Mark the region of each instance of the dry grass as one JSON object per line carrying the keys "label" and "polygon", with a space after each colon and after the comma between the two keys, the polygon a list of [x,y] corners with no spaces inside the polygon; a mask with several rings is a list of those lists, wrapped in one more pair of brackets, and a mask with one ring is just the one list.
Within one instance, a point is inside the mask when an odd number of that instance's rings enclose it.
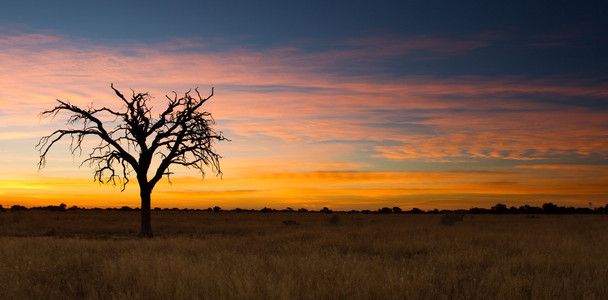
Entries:
{"label": "dry grass", "polygon": [[[151,240],[133,239],[138,227],[138,214],[134,212],[29,212],[0,213],[0,296],[5,299],[283,299],[608,299],[608,234],[608,216],[594,215],[543,216],[532,218],[520,215],[487,215],[465,216],[463,221],[450,226],[442,225],[439,215],[383,215],[300,213],[154,212],[153,221],[156,238]],[[298,224],[283,225],[284,220],[295,220]]]}

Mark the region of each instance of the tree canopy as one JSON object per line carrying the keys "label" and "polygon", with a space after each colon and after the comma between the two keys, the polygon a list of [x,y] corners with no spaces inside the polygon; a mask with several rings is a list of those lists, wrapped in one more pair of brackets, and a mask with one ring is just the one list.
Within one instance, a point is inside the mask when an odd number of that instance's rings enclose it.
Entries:
{"label": "tree canopy", "polygon": [[71,138],[70,149],[73,155],[82,154],[85,138],[93,138],[100,142],[89,152],[87,159],[83,160],[82,165],[87,164],[94,169],[94,180],[104,183],[121,184],[123,190],[130,180],[130,175],[133,170],[139,184],[142,203],[142,227],[141,236],[152,236],[150,224],[150,194],[157,183],[165,176],[169,177],[172,173],[170,168],[173,164],[196,169],[201,175],[205,176],[205,167],[209,167],[217,175],[221,175],[220,162],[221,157],[214,149],[214,142],[227,140],[222,133],[214,129],[215,121],[210,113],[202,109],[203,104],[213,96],[213,87],[209,96],[203,99],[196,87],[193,97],[192,89],[179,98],[174,91],[172,97],[166,96],[168,102],[165,110],[154,117],[150,104],[151,96],[147,93],[134,93],[129,100],[111,84],[111,88],[122,102],[122,109],[118,110],[105,107],[99,108],[80,108],[67,101],[57,100],[59,104],[53,108],[42,112],[41,116],[56,116],[61,113],[68,113],[67,128],[56,130],[50,134],[41,138],[37,146],[40,152],[39,169],[46,165],[46,157],[51,148],[62,139],[67,137]]}

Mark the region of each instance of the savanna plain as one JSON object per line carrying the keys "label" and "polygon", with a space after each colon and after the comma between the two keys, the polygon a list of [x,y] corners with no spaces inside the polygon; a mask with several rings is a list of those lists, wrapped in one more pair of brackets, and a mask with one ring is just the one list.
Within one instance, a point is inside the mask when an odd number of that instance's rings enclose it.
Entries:
{"label": "savanna plain", "polygon": [[138,211],[70,211],[56,212],[31,210],[0,212],[0,298],[7,299],[608,299],[608,215],[465,215],[462,221],[447,226],[439,214],[384,214],[297,212],[260,212],[154,211],[152,217],[155,239],[137,239],[139,216]]}

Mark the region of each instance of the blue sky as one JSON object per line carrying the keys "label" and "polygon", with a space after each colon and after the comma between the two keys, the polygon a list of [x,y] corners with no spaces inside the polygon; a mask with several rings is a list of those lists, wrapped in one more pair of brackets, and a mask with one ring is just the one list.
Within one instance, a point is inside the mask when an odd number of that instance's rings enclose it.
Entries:
{"label": "blue sky", "polygon": [[601,1],[345,1],[311,1],[303,2],[279,1],[62,1],[58,3],[43,1],[4,1],[0,23],[5,29],[13,27],[26,32],[50,31],[73,38],[91,40],[100,43],[118,43],[130,41],[155,42],[176,38],[191,38],[209,40],[220,46],[239,46],[259,48],[296,46],[310,51],[344,47],[344,40],[373,35],[393,35],[406,37],[423,36],[461,40],[483,41],[489,45],[482,50],[439,66],[429,64],[426,72],[422,66],[414,66],[412,73],[433,74],[529,74],[580,73],[600,75],[606,68],[606,57],[602,54],[607,44],[606,33],[608,22],[605,17],[608,5]]}
{"label": "blue sky", "polygon": [[[354,47],[348,42],[358,38],[374,36],[388,36],[398,39],[432,38],[475,43],[479,44],[474,50],[445,56],[446,49],[419,49],[413,53],[364,61],[341,62],[330,71],[358,74],[371,71],[385,76],[426,75],[440,77],[467,75],[494,76],[523,75],[531,78],[562,75],[576,78],[603,77],[608,67],[606,55],[608,24],[607,18],[608,4],[601,1],[322,1],[77,1],[5,1],[0,16],[0,24],[5,31],[32,32],[48,32],[84,42],[111,45],[138,42],[148,45],[178,38],[191,39],[205,42],[206,47],[220,51],[227,48],[244,47],[251,49],[266,49],[280,47],[294,47],[306,52],[324,51]],[[391,45],[375,45],[386,48]]]}

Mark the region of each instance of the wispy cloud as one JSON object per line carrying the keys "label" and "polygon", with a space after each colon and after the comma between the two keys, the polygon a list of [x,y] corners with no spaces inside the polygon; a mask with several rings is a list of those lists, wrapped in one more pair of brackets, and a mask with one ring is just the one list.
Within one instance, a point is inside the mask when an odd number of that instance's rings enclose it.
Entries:
{"label": "wispy cloud", "polygon": [[[255,167],[284,171],[290,168],[300,171],[382,170],[383,166],[376,163],[400,161],[467,163],[481,160],[509,162],[536,161],[539,166],[548,159],[551,164],[564,164],[564,160],[608,157],[607,90],[601,79],[584,81],[567,78],[544,78],[459,76],[439,78],[428,76],[395,76],[374,72],[332,72],[348,61],[392,59],[409,56],[413,59],[458,55],[484,47],[491,42],[481,39],[456,40],[432,37],[415,37],[377,36],[343,41],[334,49],[310,51],[294,47],[262,49],[229,48],[217,51],[201,40],[175,40],[158,44],[136,43],[110,46],[72,40],[48,34],[0,34],[0,129],[1,139],[30,139],[32,149],[40,133],[64,124],[38,119],[38,113],[54,105],[54,98],[69,100],[78,105],[118,105],[109,88],[110,81],[121,90],[149,91],[154,97],[154,107],[162,107],[165,95],[174,90],[179,94],[198,85],[203,95],[216,86],[216,95],[207,107],[217,119],[219,128],[231,136],[233,142],[221,146],[228,166],[234,172],[256,172]],[[459,187],[450,184],[430,189],[418,187],[409,190],[429,194],[445,191],[471,193],[492,190],[506,192],[509,188],[522,189],[533,195],[532,189],[547,191],[539,185],[524,188],[512,179],[498,178],[492,183],[469,183]],[[339,195],[353,196],[364,191],[346,193],[336,192],[330,182],[336,179],[336,185],[347,184],[332,177],[314,181],[319,187],[297,185],[293,180],[293,190],[283,190],[276,181],[263,181],[282,191],[273,197],[303,198],[296,193],[312,193],[316,202]],[[366,185],[371,194],[395,197],[410,193],[392,186],[383,192]],[[28,167],[35,172],[36,155],[12,169],[18,174]],[[54,174],[52,161],[46,174],[59,175],[66,167],[63,161]],[[257,190],[252,183],[224,190]],[[3,149],[7,156],[26,152],[22,149]],[[351,173],[342,173],[338,175],[354,180]],[[314,178],[336,174],[313,173]],[[247,162],[240,169],[237,162]],[[238,198],[239,193],[228,194]]]}

